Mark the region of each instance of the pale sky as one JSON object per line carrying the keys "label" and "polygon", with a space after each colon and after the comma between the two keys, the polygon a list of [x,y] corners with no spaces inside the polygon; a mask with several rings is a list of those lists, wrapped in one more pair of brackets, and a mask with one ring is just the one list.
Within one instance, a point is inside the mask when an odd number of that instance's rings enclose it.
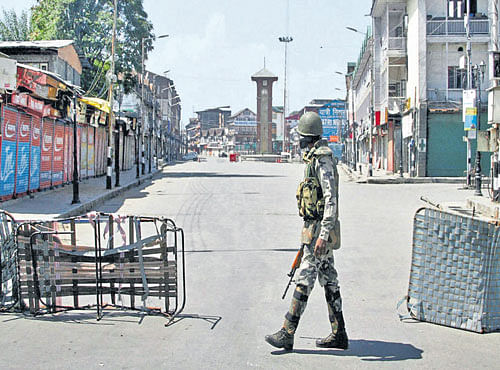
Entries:
{"label": "pale sky", "polygon": [[[279,77],[273,92],[273,105],[283,105],[284,45],[278,41],[278,37],[287,35],[287,2],[289,1],[289,16],[288,35],[294,37],[288,48],[288,112],[299,109],[315,98],[345,98],[345,81],[336,71],[346,72],[347,62],[357,60],[363,36],[346,29],[347,25],[364,32],[370,23],[371,0],[339,1],[335,0],[144,0],[144,6],[154,26],[155,35],[169,34],[170,38],[158,39],[146,65],[148,70],[158,73],[169,70],[168,76],[173,79],[182,100],[182,116],[184,124],[194,115],[193,111],[219,106],[230,105],[233,113],[246,107],[256,111],[256,87],[249,77],[262,68],[266,58],[266,68]],[[19,2],[0,0],[0,8],[21,10],[28,8],[37,1],[23,0]]]}

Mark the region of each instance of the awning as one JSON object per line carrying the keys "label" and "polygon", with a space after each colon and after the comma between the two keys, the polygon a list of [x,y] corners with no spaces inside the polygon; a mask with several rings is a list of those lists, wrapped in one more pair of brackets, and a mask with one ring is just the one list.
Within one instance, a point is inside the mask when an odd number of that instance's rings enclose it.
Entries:
{"label": "awning", "polygon": [[90,105],[96,108],[109,114],[110,113],[110,109],[109,102],[103,99],[90,97],[83,97],[78,100],[88,105]]}

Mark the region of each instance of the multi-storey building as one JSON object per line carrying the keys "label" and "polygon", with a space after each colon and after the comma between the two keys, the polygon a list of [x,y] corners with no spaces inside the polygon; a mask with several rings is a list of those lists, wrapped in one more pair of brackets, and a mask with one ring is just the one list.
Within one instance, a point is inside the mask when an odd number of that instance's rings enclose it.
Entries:
{"label": "multi-storey building", "polygon": [[256,153],[257,147],[257,117],[255,113],[247,107],[229,118],[228,123],[228,127],[234,134],[234,151],[245,154],[252,154]]}
{"label": "multi-storey building", "polygon": [[[466,54],[467,40],[464,18],[466,11],[464,7],[466,1],[454,0],[373,0],[371,12],[373,33],[366,36],[355,71],[348,78],[348,99],[354,113],[352,119],[356,126],[358,159],[364,162],[371,152],[373,167],[395,172],[402,166],[404,171],[417,176],[463,176],[466,168],[466,145],[463,140],[464,130],[462,119],[462,90],[467,87],[467,74],[460,62]],[[470,0],[471,60],[472,66],[488,60],[489,25],[487,0]],[[488,84],[486,80],[481,86],[481,101],[486,102],[487,96],[485,90]],[[480,122],[486,123],[486,114],[482,113]],[[488,171],[488,159],[482,165]]]}

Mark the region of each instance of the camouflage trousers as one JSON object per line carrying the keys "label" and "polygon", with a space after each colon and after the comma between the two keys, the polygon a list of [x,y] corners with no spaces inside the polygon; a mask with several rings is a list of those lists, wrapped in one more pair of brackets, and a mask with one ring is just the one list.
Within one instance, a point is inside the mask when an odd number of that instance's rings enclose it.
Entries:
{"label": "camouflage trousers", "polygon": [[304,246],[304,252],[300,267],[297,272],[296,285],[289,311],[285,316],[285,321],[283,326],[289,334],[294,334],[307,304],[308,298],[312,290],[317,279],[325,291],[325,296],[328,308],[329,318],[333,333],[335,333],[340,329],[344,330],[344,324],[342,316],[342,301],[337,276],[337,272],[334,266],[334,260],[333,251],[329,250],[324,256],[314,256],[315,239],[314,242]]}

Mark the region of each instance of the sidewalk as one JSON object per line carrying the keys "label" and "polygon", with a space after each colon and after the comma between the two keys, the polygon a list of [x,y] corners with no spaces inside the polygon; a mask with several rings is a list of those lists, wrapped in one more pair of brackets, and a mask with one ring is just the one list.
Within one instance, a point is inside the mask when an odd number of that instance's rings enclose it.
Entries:
{"label": "sidewalk", "polygon": [[152,169],[152,173],[148,174],[148,169],[146,165],[146,174],[142,175],[138,180],[136,177],[136,167],[120,173],[120,187],[115,187],[115,175],[112,180],[113,188],[106,191],[106,176],[82,180],[79,185],[80,204],[71,204],[73,197],[73,188],[72,184],[46,191],[34,193],[31,198],[28,196],[0,203],[0,210],[4,210],[12,214],[17,219],[37,218],[38,219],[63,218],[70,217],[83,214],[93,209],[102,203],[121,194],[122,193],[151,179],[154,175],[162,170],[168,164],[163,164],[160,159],[159,169]]}
{"label": "sidewalk", "polygon": [[[402,178],[398,173],[389,172],[381,169],[374,169],[372,175],[373,176],[368,176],[368,164],[357,164],[357,170],[355,171],[345,163],[341,163],[340,165],[342,169],[351,180],[352,181],[357,183],[378,184],[415,184],[436,183],[465,184],[465,177],[410,177],[406,172]],[[359,169],[361,165],[361,174]]]}

